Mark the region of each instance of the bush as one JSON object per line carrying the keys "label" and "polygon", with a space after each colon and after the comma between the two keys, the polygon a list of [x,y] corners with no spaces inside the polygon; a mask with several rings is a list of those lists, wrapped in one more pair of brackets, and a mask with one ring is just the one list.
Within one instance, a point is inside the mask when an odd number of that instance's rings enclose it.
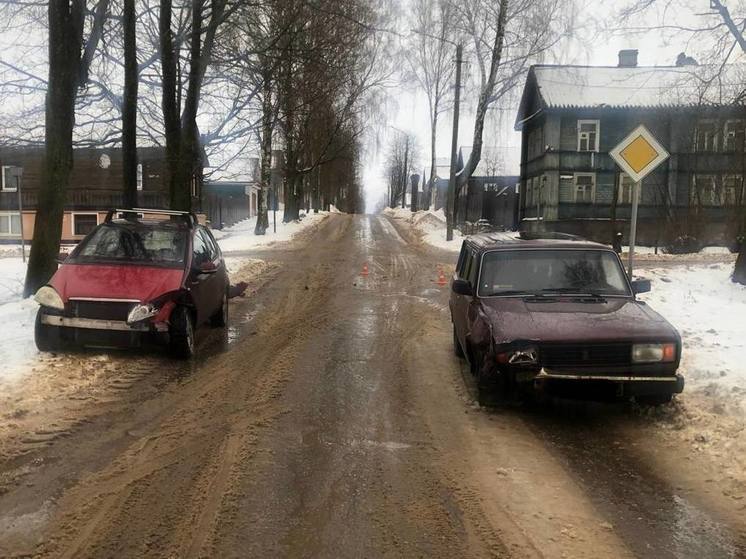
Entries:
{"label": "bush", "polygon": [[670,254],[683,254],[700,252],[699,251],[702,247],[701,242],[695,237],[688,235],[683,235],[677,237],[666,245],[666,252]]}

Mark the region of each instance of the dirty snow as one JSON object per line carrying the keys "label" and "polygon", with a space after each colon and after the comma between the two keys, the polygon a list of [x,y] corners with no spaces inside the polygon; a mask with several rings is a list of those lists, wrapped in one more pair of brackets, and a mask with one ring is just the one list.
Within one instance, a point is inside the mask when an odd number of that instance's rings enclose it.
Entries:
{"label": "dirty snow", "polygon": [[652,292],[639,296],[673,324],[681,333],[683,345],[681,372],[686,376],[688,388],[701,388],[712,383],[719,385],[733,394],[738,393],[746,412],[746,287],[729,281],[733,267],[730,263],[702,264],[640,269],[639,274],[652,280]]}
{"label": "dirty snow", "polygon": [[446,240],[446,217],[443,209],[435,210],[423,210],[413,213],[407,208],[396,207],[383,209],[384,214],[394,219],[406,221],[421,237],[422,241],[431,246],[444,250],[454,252],[460,251],[463,239],[462,233],[454,228],[454,238],[451,242]]}
{"label": "dirty snow", "polygon": [[274,232],[272,212],[269,217],[269,227],[265,235],[261,236],[253,234],[256,223],[256,217],[250,218],[237,223],[220,231],[212,231],[224,253],[238,252],[267,246],[277,242],[284,242],[289,241],[297,234],[311,226],[319,223],[329,215],[338,212],[335,208],[329,212],[310,213],[303,216],[301,220],[286,223],[282,223],[282,212],[278,211],[277,232]]}

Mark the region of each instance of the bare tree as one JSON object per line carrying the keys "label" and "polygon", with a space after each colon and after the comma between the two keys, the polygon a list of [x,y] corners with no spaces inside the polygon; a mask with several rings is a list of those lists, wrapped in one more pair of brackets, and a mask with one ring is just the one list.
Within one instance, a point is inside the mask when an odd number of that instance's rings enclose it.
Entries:
{"label": "bare tree", "polygon": [[85,0],[61,0],[48,3],[49,47],[49,63],[45,115],[45,150],[43,174],[35,223],[42,225],[34,228],[34,233],[24,287],[24,296],[29,296],[46,283],[56,270],[56,260],[60,245],[65,194],[68,185],[73,164],[73,130],[75,123],[75,104],[78,88],[87,82],[90,62],[97,47],[108,9],[108,0],[100,0],[95,9],[89,38],[85,43],[83,37],[86,18]]}
{"label": "bare tree", "polygon": [[137,21],[135,6],[135,0],[123,0],[122,20],[124,53],[124,91],[122,101],[122,145],[123,167],[123,186],[125,207],[132,208],[137,206],[137,168],[138,164],[137,151],[137,106],[139,79],[137,56],[136,25]]}
{"label": "bare tree", "polygon": [[428,192],[424,209],[428,209],[433,194],[436,177],[436,161],[437,129],[439,115],[447,109],[447,98],[455,67],[453,59],[453,25],[454,11],[450,0],[416,0],[413,4],[412,9],[416,28],[409,41],[406,57],[413,76],[427,97],[430,123],[430,177],[422,177],[423,181],[427,180]]}

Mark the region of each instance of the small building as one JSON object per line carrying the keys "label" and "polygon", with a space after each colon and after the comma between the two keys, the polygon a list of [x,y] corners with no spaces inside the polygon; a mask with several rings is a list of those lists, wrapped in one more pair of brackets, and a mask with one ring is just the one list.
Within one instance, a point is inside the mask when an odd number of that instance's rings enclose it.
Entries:
{"label": "small building", "polygon": [[[62,242],[75,242],[81,239],[104,219],[108,209],[123,206],[123,193],[122,152],[119,148],[74,149],[74,162],[64,208]],[[1,147],[0,152],[0,242],[19,242],[21,235],[21,218],[19,207],[23,209],[23,235],[26,241],[32,239],[44,163],[44,147]],[[138,148],[137,187],[139,207],[168,207],[169,199],[165,150],[159,147]],[[193,193],[197,201],[200,193],[196,187]]]}
{"label": "small building", "polygon": [[642,181],[637,238],[644,244],[661,244],[683,235],[694,236],[703,243],[727,242],[735,236],[745,200],[744,191],[746,110],[734,103],[746,73],[743,67],[735,65],[718,68],[697,65],[689,58],[680,58],[678,66],[638,67],[636,50],[620,51],[618,66],[534,65],[529,70],[514,127],[522,133],[519,216],[521,229],[546,229],[578,234],[608,243],[617,230],[627,236],[633,189],[632,181],[613,161],[608,153],[637,126],[643,123],[670,153],[670,158]]}
{"label": "small building", "polygon": [[[517,185],[520,177],[499,174],[503,166],[498,148],[490,146],[483,146],[479,163],[465,185],[456,194],[456,223],[461,226],[468,224],[474,224],[480,221],[487,222],[496,229],[512,230],[516,228],[517,222]],[[458,158],[458,167],[462,170],[471,155],[472,146],[463,146],[459,149]]]}

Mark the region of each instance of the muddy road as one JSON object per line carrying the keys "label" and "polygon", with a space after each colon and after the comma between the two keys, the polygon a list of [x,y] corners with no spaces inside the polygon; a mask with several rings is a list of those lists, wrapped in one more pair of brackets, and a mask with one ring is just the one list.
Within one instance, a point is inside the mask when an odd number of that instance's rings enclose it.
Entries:
{"label": "muddy road", "polygon": [[[427,250],[387,217],[335,215],[289,246],[249,254],[272,263],[253,284],[254,294],[232,305],[229,329],[201,332],[198,360],[181,364],[156,355],[107,355],[105,372],[89,372],[90,383],[42,400],[38,410],[7,409],[0,435],[0,557],[84,557],[746,557],[746,502],[708,481],[708,466],[649,427],[647,415],[627,407],[552,402],[537,409],[479,409],[466,368],[452,355],[447,289],[437,286],[437,265],[453,268],[453,256]],[[56,366],[35,376],[77,374],[78,368]],[[100,355],[78,357],[96,369]]]}

